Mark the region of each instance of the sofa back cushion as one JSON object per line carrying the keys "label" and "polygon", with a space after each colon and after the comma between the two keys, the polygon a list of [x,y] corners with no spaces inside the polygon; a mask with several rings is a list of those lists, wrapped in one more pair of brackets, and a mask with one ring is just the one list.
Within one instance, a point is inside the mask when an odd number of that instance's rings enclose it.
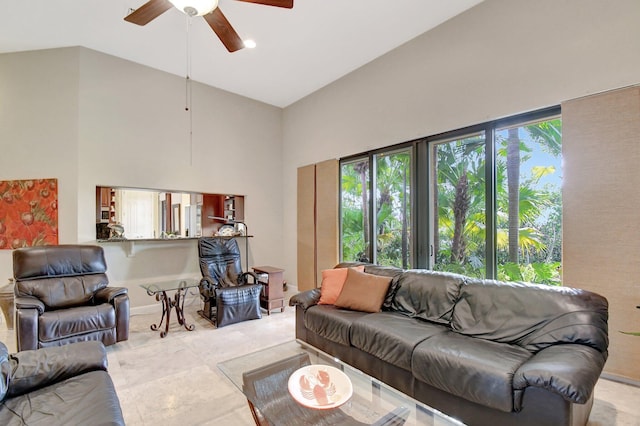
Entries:
{"label": "sofa back cushion", "polygon": [[391,305],[391,310],[396,311],[408,316],[443,324],[449,324],[455,303],[460,291],[460,287],[467,278],[461,275],[424,270],[407,270],[398,277],[398,286]]}
{"label": "sofa back cushion", "polygon": [[452,330],[466,335],[509,344],[516,344],[535,353],[542,349],[555,344],[566,343],[576,343],[591,346],[606,355],[608,344],[607,332],[608,304],[604,297],[588,291],[564,287],[555,287],[542,285],[470,279],[461,288],[460,297],[454,308],[451,324]]}
{"label": "sofa back cushion", "polygon": [[386,295],[382,305],[382,310],[390,310],[391,308],[392,302],[398,287],[399,278],[403,271],[402,269],[391,266],[382,266],[369,264],[365,266],[364,272],[371,274],[383,276],[392,278]]}

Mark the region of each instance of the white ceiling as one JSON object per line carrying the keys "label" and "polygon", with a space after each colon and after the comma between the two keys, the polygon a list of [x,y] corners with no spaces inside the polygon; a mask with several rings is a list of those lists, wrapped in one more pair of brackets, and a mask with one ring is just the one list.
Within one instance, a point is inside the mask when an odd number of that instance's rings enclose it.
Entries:
{"label": "white ceiling", "polygon": [[130,8],[137,8],[147,0],[0,0],[0,53],[70,46],[83,46],[181,76],[187,75],[188,49],[191,57],[190,76],[193,80],[280,107],[285,107],[482,1],[478,0],[295,0],[293,10],[229,0],[219,0],[219,6],[242,39],[252,38],[258,43],[257,48],[228,53],[203,18],[193,18],[190,25],[187,16],[173,8],[143,27],[123,21]]}

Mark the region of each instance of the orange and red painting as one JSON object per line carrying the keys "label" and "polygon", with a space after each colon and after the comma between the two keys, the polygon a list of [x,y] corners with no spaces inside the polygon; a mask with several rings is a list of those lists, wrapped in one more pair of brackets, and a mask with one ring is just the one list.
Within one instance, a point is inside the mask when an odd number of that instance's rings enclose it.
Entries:
{"label": "orange and red painting", "polygon": [[13,249],[32,246],[53,245],[58,245],[58,192],[57,179],[41,179],[37,180],[18,180],[0,181],[0,249]]}

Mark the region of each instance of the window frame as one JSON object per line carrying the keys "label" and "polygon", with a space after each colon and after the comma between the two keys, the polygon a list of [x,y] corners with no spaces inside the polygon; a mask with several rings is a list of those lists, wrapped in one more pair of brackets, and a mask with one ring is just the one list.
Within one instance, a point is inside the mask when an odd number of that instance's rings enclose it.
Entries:
{"label": "window frame", "polygon": [[561,116],[561,107],[557,105],[465,127],[428,136],[397,144],[344,157],[339,160],[339,259],[343,262],[342,243],[342,170],[343,164],[366,158],[369,162],[369,192],[368,205],[370,217],[368,257],[376,264],[375,231],[375,199],[375,159],[377,155],[409,149],[412,157],[411,166],[411,195],[410,199],[411,219],[411,255],[413,268],[429,269],[431,244],[430,218],[430,198],[429,177],[430,173],[429,154],[432,144],[463,137],[470,134],[484,132],[485,138],[485,178],[487,183],[485,198],[486,207],[485,254],[486,279],[495,279],[497,275],[497,235],[496,150],[495,130],[507,127],[523,125],[529,122],[548,120]]}

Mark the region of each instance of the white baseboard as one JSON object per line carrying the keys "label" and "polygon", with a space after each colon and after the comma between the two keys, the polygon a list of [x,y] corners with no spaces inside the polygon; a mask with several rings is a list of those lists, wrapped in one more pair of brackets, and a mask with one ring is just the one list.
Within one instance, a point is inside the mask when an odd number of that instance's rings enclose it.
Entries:
{"label": "white baseboard", "polygon": [[629,385],[636,387],[640,387],[640,381],[632,379],[627,377],[615,375],[616,374],[605,373],[603,372],[600,377],[604,379],[605,379]]}

